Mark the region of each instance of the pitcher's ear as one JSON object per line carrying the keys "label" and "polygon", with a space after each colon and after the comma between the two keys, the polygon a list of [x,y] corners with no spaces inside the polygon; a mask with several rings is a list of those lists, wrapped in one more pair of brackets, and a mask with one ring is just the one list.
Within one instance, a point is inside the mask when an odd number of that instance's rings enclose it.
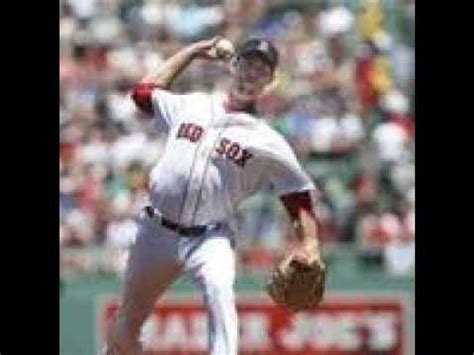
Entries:
{"label": "pitcher's ear", "polygon": [[263,92],[263,94],[267,94],[276,89],[279,84],[280,84],[281,80],[280,78],[281,74],[276,70],[272,73],[272,77],[268,84],[264,87]]}

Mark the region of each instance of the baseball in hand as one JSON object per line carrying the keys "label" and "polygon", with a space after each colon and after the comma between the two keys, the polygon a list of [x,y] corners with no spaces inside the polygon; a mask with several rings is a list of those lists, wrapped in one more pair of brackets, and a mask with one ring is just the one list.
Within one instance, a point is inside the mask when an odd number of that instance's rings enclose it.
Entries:
{"label": "baseball in hand", "polygon": [[231,41],[225,38],[222,39],[221,39],[215,44],[215,48],[217,56],[221,58],[229,58],[233,55],[234,51],[234,46]]}

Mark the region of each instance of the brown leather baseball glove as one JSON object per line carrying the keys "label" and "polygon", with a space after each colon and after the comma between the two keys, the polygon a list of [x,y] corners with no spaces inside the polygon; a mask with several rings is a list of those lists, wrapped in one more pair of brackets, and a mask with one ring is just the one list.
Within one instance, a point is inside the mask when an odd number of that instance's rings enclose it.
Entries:
{"label": "brown leather baseball glove", "polygon": [[294,311],[316,308],[322,300],[325,287],[325,278],[326,268],[323,261],[319,258],[308,265],[302,263],[291,253],[280,262],[275,267],[267,284],[267,291],[274,302],[280,305],[285,306]]}

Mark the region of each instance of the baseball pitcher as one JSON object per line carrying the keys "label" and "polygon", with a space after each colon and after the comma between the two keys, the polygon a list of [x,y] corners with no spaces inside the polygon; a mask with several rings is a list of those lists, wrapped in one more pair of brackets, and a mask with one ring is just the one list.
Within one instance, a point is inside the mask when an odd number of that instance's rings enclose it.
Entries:
{"label": "baseball pitcher", "polygon": [[[163,155],[150,174],[149,190],[151,203],[142,210],[135,244],[131,250],[125,276],[121,305],[102,352],[109,355],[133,355],[144,354],[139,341],[140,329],[160,295],[183,273],[189,274],[202,294],[209,318],[208,352],[213,355],[236,355],[238,351],[238,324],[234,292],[236,227],[234,218],[236,210],[242,200],[267,187],[271,188],[285,206],[293,225],[296,242],[288,250],[284,259],[276,267],[269,281],[267,291],[275,302],[295,310],[318,306],[323,294],[325,267],[321,259],[317,236],[317,226],[313,205],[314,183],[302,169],[288,143],[264,121],[255,116],[255,102],[273,80],[279,54],[271,42],[261,39],[248,40],[234,50],[230,42],[220,37],[190,44],[165,61],[158,72],[146,76],[134,87],[132,97],[138,108],[152,118],[156,128],[168,136]],[[225,94],[196,92],[181,94],[174,93],[169,89],[175,78],[196,59],[213,60],[225,60],[229,63],[232,77],[231,85]]]}

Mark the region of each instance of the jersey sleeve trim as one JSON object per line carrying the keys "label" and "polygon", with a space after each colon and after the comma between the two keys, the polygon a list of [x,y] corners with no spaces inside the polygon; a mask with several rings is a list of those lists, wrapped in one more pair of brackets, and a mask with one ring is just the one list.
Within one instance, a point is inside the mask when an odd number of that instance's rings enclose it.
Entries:
{"label": "jersey sleeve trim", "polygon": [[158,85],[153,83],[139,83],[134,86],[132,93],[132,98],[136,106],[143,112],[152,116],[154,113],[152,101],[152,94],[153,90],[157,88],[162,88]]}
{"label": "jersey sleeve trim", "polygon": [[287,210],[289,214],[292,219],[297,219],[299,215],[299,211],[302,209],[309,213],[315,219],[315,213],[313,205],[313,199],[312,201],[311,191],[305,190],[306,191],[295,192],[283,195],[280,196],[280,199]]}

